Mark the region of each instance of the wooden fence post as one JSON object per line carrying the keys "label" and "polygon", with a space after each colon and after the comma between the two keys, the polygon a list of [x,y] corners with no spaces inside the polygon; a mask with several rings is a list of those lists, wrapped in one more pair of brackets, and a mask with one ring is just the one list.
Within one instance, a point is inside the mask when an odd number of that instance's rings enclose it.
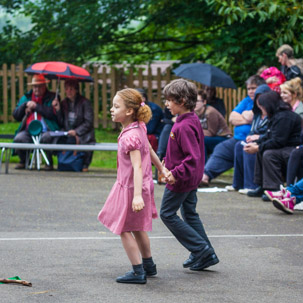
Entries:
{"label": "wooden fence post", "polygon": [[6,123],[8,122],[8,89],[7,68],[7,64],[3,64],[2,68],[3,72],[3,122]]}
{"label": "wooden fence post", "polygon": [[138,72],[138,76],[139,88],[143,88],[143,68],[139,68]]}
{"label": "wooden fence post", "polygon": [[98,66],[94,66],[93,69],[94,88],[93,100],[94,118],[94,128],[98,128],[99,126],[99,83],[98,70]]}
{"label": "wooden fence post", "polygon": [[160,106],[162,107],[163,105],[161,101],[162,97],[162,81],[161,68],[157,68],[157,90],[156,103]]}
{"label": "wooden fence post", "polygon": [[19,66],[18,76],[19,80],[19,100],[24,94],[24,71],[23,73],[24,68],[23,63],[20,63]]}
{"label": "wooden fence post", "polygon": [[149,100],[153,101],[152,90],[152,73],[150,65],[148,68],[147,82],[148,80],[148,91],[147,89],[148,100]]}
{"label": "wooden fence post", "polygon": [[16,106],[16,66],[15,64],[11,64],[11,113],[9,117],[10,119],[8,120],[13,121],[12,113]]}
{"label": "wooden fence post", "polygon": [[103,67],[102,72],[102,124],[103,128],[106,128],[108,126],[107,123],[107,101],[108,97],[107,96],[107,72],[106,67]]}

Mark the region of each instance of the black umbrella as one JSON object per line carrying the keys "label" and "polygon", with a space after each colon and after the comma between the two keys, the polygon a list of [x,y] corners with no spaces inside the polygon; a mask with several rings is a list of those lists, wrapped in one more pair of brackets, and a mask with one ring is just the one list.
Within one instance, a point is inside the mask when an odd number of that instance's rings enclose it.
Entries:
{"label": "black umbrella", "polygon": [[172,71],[177,75],[177,76],[198,82],[211,87],[220,87],[231,88],[236,89],[237,87],[234,82],[230,76],[220,69],[212,65],[204,63],[191,63],[189,64],[182,64],[177,68]]}

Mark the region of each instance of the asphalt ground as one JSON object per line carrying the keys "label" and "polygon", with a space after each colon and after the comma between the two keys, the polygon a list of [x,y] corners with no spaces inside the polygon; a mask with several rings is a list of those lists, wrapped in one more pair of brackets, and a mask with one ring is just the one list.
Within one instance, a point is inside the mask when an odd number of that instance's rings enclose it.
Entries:
{"label": "asphalt ground", "polygon": [[[135,285],[119,284],[114,281],[116,277],[130,270],[130,264],[123,250],[119,237],[115,236],[99,223],[97,216],[115,180],[115,176],[98,171],[87,173],[75,173],[32,171],[16,171],[11,166],[9,175],[0,174],[0,278],[8,278],[18,275],[23,279],[31,282],[33,286],[29,287],[12,284],[0,284],[0,302],[46,302],[179,302],[302,302],[303,291],[302,286],[303,212],[297,212],[293,215],[287,215],[275,209],[271,203],[262,202],[259,198],[250,198],[234,192],[206,193],[198,193],[199,201],[197,207],[211,241],[220,260],[219,264],[201,272],[193,272],[182,267],[182,262],[188,257],[188,253],[172,236],[160,219],[154,220],[153,230],[150,234],[153,256],[158,268],[158,276],[148,279],[147,285]],[[155,185],[155,199],[159,211],[164,186]]]}

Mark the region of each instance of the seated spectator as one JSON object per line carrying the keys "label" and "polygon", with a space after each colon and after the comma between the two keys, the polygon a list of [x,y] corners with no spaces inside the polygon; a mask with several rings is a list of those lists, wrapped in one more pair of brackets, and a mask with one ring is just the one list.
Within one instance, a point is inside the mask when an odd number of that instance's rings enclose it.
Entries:
{"label": "seated spectator", "polygon": [[284,83],[286,80],[284,74],[275,67],[271,67],[267,68],[259,75],[266,80],[266,82],[271,89],[275,91],[280,92],[280,85]]}
{"label": "seated spectator", "polygon": [[[83,96],[79,94],[79,84],[77,80],[70,79],[66,80],[64,85],[65,89],[66,97],[60,104],[56,98],[53,102],[54,107],[57,112],[58,122],[60,126],[63,130],[68,132],[68,136],[65,141],[60,143],[72,144],[76,144],[76,137],[80,138],[79,139],[79,144],[93,144],[96,142],[93,121],[94,116],[92,107],[90,101]],[[92,160],[93,152],[84,152],[83,167],[82,171],[87,172],[90,164]]]}
{"label": "seated spectator", "polygon": [[195,112],[199,118],[203,129],[204,134],[205,158],[205,164],[207,161],[208,157],[213,151],[216,145],[221,142],[227,139],[232,137],[232,133],[227,125],[226,121],[220,113],[213,107],[207,104],[206,95],[202,90],[199,90],[198,93],[197,101],[195,109]]}
{"label": "seated spectator", "polygon": [[[295,148],[291,153],[288,161],[287,168],[286,184],[289,186],[295,183],[296,178],[297,179],[299,180],[303,178],[303,145],[300,145]],[[302,136],[302,131],[301,133],[301,138]],[[301,139],[301,144],[302,142],[302,137]]]}
{"label": "seated spectator", "polygon": [[160,160],[162,161],[163,158],[166,154],[166,152],[168,141],[172,127],[176,119],[176,117],[172,115],[170,111],[165,107],[164,113],[164,117],[162,121],[163,125],[164,125],[160,135],[159,137],[158,144],[157,154]]}
{"label": "seated spectator", "polygon": [[280,86],[281,90],[281,96],[284,102],[286,102],[290,104],[292,108],[293,111],[300,115],[301,119],[303,119],[303,105],[301,101],[303,97],[302,82],[302,80],[298,77],[287,81]]}
{"label": "seated spectator", "polygon": [[147,104],[150,108],[152,112],[152,116],[151,120],[147,123],[146,128],[147,126],[147,133],[149,141],[151,145],[155,152],[157,152],[158,146],[158,140],[162,130],[163,126],[162,120],[163,118],[163,112],[162,108],[158,105],[150,101],[148,101],[148,98],[146,93],[144,89],[140,88],[136,90],[139,91],[143,98],[143,102]]}
{"label": "seated spectator", "polygon": [[[248,191],[254,190],[258,186],[253,182],[254,178],[254,170],[255,164],[256,154],[252,154],[246,153],[243,149],[243,141],[238,141],[235,146],[234,168],[233,183],[232,188],[228,187],[226,189],[233,190],[238,190],[242,194],[247,194]],[[246,138],[245,142],[247,143],[254,142],[264,136],[267,130],[268,124],[268,118],[263,114],[257,104],[257,101],[260,95],[270,90],[270,86],[263,84],[256,89],[255,93],[253,109],[253,114],[254,114],[250,132]]]}
{"label": "seated spectator", "polygon": [[[301,101],[303,97],[302,84],[302,80],[298,77],[285,82],[281,86],[281,96],[284,102],[289,103],[292,107],[293,111],[300,115],[303,122],[303,105]],[[297,148],[292,151],[288,163],[287,170],[287,174],[286,181],[288,186],[295,183],[296,178],[300,179],[303,178],[303,150],[301,146],[297,146]],[[302,142],[302,132],[301,134],[301,144]]]}
{"label": "seated spectator", "polygon": [[235,108],[230,115],[229,120],[235,127],[234,130],[234,137],[226,140],[218,144],[215,148],[211,156],[207,162],[205,166],[203,177],[200,186],[208,185],[211,179],[216,178],[217,176],[233,167],[234,163],[234,149],[237,142],[245,139],[250,130],[253,116],[252,110],[253,106],[253,100],[255,92],[258,86],[265,83],[265,80],[259,76],[255,75],[248,78],[246,82],[247,92],[248,90],[248,96],[241,101]]}
{"label": "seated spectator", "polygon": [[[55,93],[49,91],[45,85],[50,81],[46,80],[42,74],[33,75],[32,82],[27,84],[32,86],[32,90],[26,93],[19,101],[13,113],[13,117],[18,121],[22,121],[16,133],[17,133],[14,139],[14,142],[19,143],[33,143],[32,137],[28,131],[28,127],[31,121],[35,120],[35,111],[37,114],[37,119],[41,121],[43,128],[40,143],[52,143],[52,138],[49,136],[48,131],[54,131],[59,129],[57,122],[56,112],[52,109],[52,102],[55,97]],[[19,169],[25,169],[26,151],[22,150],[15,150],[20,159],[20,163],[14,168]],[[46,152],[47,158],[50,164],[45,166],[45,170],[51,170],[53,167],[51,152]]]}
{"label": "seated spectator", "polygon": [[244,147],[244,151],[252,154],[257,153],[255,166],[254,183],[259,186],[253,191],[250,191],[246,194],[251,197],[261,197],[265,201],[269,201],[268,197],[264,194],[264,189],[272,191],[278,191],[280,184],[283,184],[283,179],[286,174],[287,163],[291,152],[300,143],[301,123],[301,118],[297,114],[293,112],[289,103],[285,103],[277,92],[271,91],[261,95],[257,101],[257,103],[262,112],[262,114],[267,116],[269,120],[268,130],[266,134],[253,143],[249,143]]}
{"label": "seated spectator", "polygon": [[303,209],[303,179],[302,179],[293,185],[287,186],[287,188],[284,188],[283,185],[280,185],[280,190],[276,192],[269,191],[265,191],[265,193],[269,199],[273,202],[274,207],[288,214],[293,214],[293,210],[298,210],[302,211]]}
{"label": "seated spectator", "polygon": [[293,48],[289,45],[285,44],[278,48],[276,52],[276,56],[281,64],[281,71],[284,75],[287,81],[297,77],[302,77],[302,74],[300,68],[295,64],[297,63],[295,57],[294,59],[294,55]]}
{"label": "seated spectator", "polygon": [[216,97],[216,88],[214,87],[205,86],[203,90],[206,95],[207,103],[207,104],[212,106],[220,112],[225,119],[226,111],[225,105],[222,99]]}

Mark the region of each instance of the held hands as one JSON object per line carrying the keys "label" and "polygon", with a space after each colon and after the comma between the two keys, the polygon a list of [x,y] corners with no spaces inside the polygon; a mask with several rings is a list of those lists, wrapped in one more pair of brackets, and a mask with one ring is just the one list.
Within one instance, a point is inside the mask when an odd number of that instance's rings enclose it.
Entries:
{"label": "held hands", "polygon": [[253,143],[249,143],[245,146],[244,146],[243,150],[248,153],[251,154],[257,153],[259,150],[259,145],[257,143],[251,142]]}
{"label": "held hands", "polygon": [[246,139],[247,144],[248,143],[258,140],[260,136],[255,134],[256,135],[247,136]]}
{"label": "held hands", "polygon": [[134,212],[138,212],[142,210],[143,209],[145,205],[143,200],[142,195],[137,195],[139,196],[134,196],[132,203],[132,209]]}

